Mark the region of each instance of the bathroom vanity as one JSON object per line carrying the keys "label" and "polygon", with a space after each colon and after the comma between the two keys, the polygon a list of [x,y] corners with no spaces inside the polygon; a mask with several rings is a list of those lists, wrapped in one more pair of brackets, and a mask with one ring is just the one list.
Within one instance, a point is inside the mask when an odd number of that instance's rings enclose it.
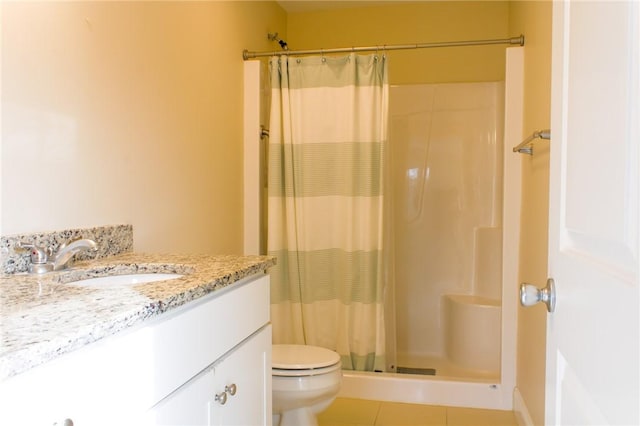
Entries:
{"label": "bathroom vanity", "polygon": [[[269,277],[265,272],[276,260],[268,257],[218,256],[147,256],[130,253],[78,265],[74,270],[37,276],[21,274],[0,276],[2,345],[0,351],[0,425],[67,425],[82,426],[113,425],[271,425],[271,328],[269,320]],[[181,277],[140,284],[123,284],[91,286],[77,285],[87,278],[138,273],[174,273]]]}

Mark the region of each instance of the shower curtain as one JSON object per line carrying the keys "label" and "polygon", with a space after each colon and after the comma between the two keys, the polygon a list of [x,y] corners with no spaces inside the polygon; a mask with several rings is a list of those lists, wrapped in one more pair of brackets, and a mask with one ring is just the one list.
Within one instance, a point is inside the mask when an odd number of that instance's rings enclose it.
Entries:
{"label": "shower curtain", "polygon": [[343,369],[385,371],[385,347],[383,302],[384,282],[383,245],[384,175],[383,171],[387,130],[389,91],[385,56],[352,54],[341,58],[317,57],[293,58],[270,58],[271,98],[268,179],[268,253],[277,257],[277,264],[271,271],[271,308],[274,343],[306,344],[328,348],[340,353]]}

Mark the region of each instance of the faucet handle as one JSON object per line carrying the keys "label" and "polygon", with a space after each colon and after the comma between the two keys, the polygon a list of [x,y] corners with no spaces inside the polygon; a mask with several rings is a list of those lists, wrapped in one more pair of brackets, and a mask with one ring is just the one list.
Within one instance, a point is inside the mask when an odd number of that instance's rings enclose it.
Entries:
{"label": "faucet handle", "polygon": [[18,242],[17,247],[30,251],[31,262],[35,264],[43,264],[47,262],[49,257],[51,253],[50,249],[41,247],[32,243]]}
{"label": "faucet handle", "polygon": [[54,266],[48,262],[49,258],[51,255],[51,249],[38,246],[34,244],[22,242],[18,242],[17,247],[30,251],[31,264],[29,266],[29,273],[35,273],[40,274],[52,271]]}

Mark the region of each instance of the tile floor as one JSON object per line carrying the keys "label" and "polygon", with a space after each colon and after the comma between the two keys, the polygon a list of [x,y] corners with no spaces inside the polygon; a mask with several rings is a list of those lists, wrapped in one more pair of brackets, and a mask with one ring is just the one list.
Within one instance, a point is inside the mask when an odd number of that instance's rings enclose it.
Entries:
{"label": "tile floor", "polygon": [[318,418],[319,426],[472,426],[517,426],[517,421],[512,411],[505,411],[424,405],[343,398],[337,398],[335,402],[324,412],[320,414]]}

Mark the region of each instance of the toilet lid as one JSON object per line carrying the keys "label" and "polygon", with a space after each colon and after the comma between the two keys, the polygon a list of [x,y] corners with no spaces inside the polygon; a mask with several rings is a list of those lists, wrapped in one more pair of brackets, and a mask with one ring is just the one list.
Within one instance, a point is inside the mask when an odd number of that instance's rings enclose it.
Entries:
{"label": "toilet lid", "polygon": [[283,370],[313,369],[326,367],[334,365],[340,362],[340,356],[335,352],[325,348],[305,345],[272,345],[272,368]]}

